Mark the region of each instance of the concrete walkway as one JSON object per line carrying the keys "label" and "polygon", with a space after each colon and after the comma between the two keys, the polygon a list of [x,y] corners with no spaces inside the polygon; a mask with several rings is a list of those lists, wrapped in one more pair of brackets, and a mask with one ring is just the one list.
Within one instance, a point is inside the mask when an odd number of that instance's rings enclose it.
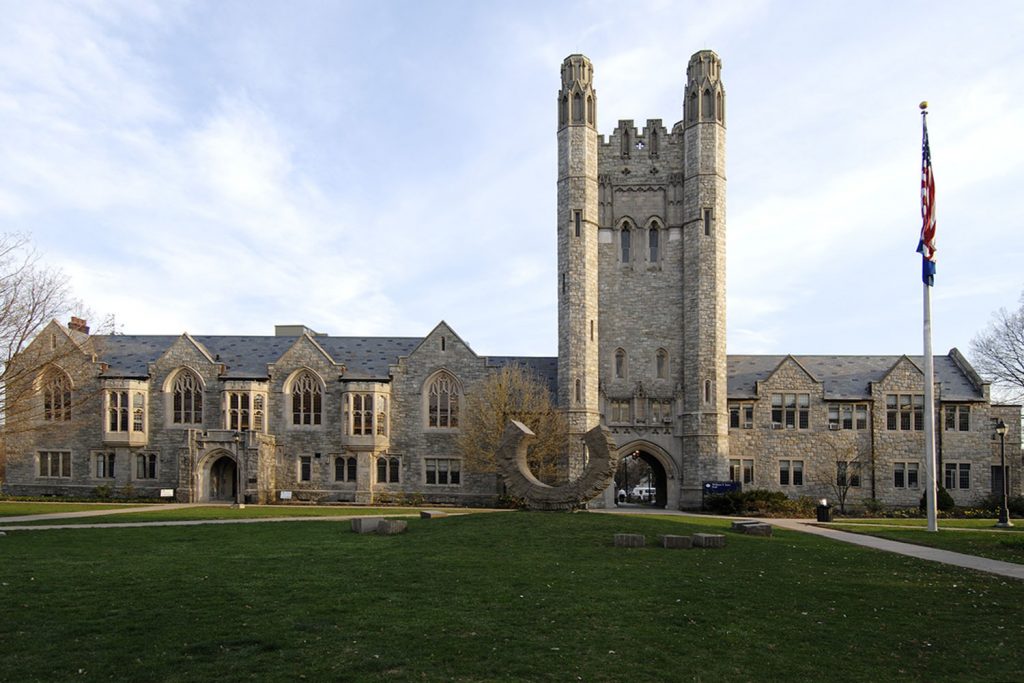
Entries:
{"label": "concrete walkway", "polygon": [[22,522],[91,517],[113,515],[127,513],[152,512],[186,508],[191,507],[209,507],[209,503],[199,504],[184,503],[180,504],[167,504],[136,506],[128,505],[114,508],[66,512],[40,513],[31,515],[11,516],[0,517],[0,526],[6,526],[12,522],[18,523]]}
{"label": "concrete walkway", "polygon": [[[758,518],[757,521],[768,523],[779,528],[820,536],[843,542],[925,560],[932,561],[1016,579],[1024,581],[1024,565],[981,557],[935,548],[906,543],[819,526],[813,520]],[[710,516],[683,512],[649,509],[645,510],[631,509],[629,510],[605,510],[599,511],[612,514],[667,514],[691,517],[697,520]],[[740,517],[716,517],[722,519],[752,519]]]}
{"label": "concrete walkway", "polygon": [[[31,525],[22,523],[41,521],[54,521],[141,512],[159,512],[185,508],[234,507],[228,503],[213,503],[205,502],[138,506],[126,505],[118,508],[68,512],[43,513],[30,515],[0,517],[0,533],[11,531],[31,531],[59,529],[127,528],[161,526],[194,526],[212,524],[247,524],[267,522],[316,521],[345,521],[362,517],[414,518],[419,516],[419,512],[393,514],[384,512],[344,515],[259,517],[232,519],[211,519],[88,523]],[[505,511],[480,508],[467,513],[456,509],[446,510],[449,516]],[[251,508],[271,506],[247,505]]]}
{"label": "concrete walkway", "polygon": [[819,526],[808,520],[780,519],[765,519],[774,526],[812,534],[856,545],[961,567],[1017,579],[1024,580],[1024,565],[955,552],[936,548],[901,542]]}

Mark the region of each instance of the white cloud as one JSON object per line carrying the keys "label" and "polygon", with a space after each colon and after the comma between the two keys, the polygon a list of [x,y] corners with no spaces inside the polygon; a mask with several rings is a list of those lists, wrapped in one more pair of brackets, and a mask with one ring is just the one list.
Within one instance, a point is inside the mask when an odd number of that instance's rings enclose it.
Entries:
{"label": "white cloud", "polygon": [[[860,19],[841,6],[800,3],[667,3],[504,6],[410,8],[402,17],[392,7],[282,7],[273,3],[15,3],[0,38],[0,230],[32,230],[48,255],[66,268],[79,295],[99,311],[116,311],[127,332],[267,333],[275,322],[300,322],[336,334],[423,334],[444,317],[477,349],[492,353],[555,353],[554,102],[560,61],[570,52],[583,51],[595,61],[601,132],[610,133],[617,119],[680,119],[687,58],[706,46],[723,56],[729,103],[729,351],[788,352],[796,346],[903,351],[920,333],[898,321],[904,310],[916,311],[912,246],[917,225],[918,98],[931,97],[943,254],[935,303],[959,301],[953,344],[976,322],[964,312],[1014,304],[1019,286],[1018,193],[1023,143],[1017,134],[1024,71],[1012,26],[1019,7],[934,8],[920,34],[907,31],[921,21],[914,11],[873,4],[886,21]],[[959,49],[982,35],[986,52]]]}

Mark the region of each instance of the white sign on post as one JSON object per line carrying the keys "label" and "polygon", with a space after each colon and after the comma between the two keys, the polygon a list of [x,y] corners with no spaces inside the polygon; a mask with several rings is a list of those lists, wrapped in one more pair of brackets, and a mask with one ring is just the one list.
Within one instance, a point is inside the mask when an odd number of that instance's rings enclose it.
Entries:
{"label": "white sign on post", "polygon": [[292,492],[290,491],[280,491],[280,499],[283,500],[291,500],[292,498]]}

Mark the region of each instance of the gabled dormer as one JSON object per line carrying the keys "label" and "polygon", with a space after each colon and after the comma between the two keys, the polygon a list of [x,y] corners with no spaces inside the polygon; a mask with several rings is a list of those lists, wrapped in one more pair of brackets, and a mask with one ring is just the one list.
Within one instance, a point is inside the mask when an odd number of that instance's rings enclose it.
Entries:
{"label": "gabled dormer", "polygon": [[809,430],[811,425],[811,399],[820,400],[823,394],[823,386],[820,380],[811,373],[792,355],[785,356],[765,380],[757,382],[756,389],[758,395],[769,399],[771,408],[770,424],[773,429],[794,430]]}

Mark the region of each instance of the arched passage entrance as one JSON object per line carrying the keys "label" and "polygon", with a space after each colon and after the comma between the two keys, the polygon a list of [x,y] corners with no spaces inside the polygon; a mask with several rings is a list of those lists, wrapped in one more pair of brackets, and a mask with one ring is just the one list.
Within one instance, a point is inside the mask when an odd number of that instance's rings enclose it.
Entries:
{"label": "arched passage entrance", "polygon": [[206,501],[235,502],[237,495],[237,465],[235,459],[225,452],[210,457],[204,470],[202,494]]}
{"label": "arched passage entrance", "polygon": [[624,446],[620,451],[621,457],[615,480],[615,488],[617,499],[624,490],[626,497],[626,503],[662,508],[669,506],[668,481],[675,478],[671,462],[661,450],[651,445],[638,442]]}

